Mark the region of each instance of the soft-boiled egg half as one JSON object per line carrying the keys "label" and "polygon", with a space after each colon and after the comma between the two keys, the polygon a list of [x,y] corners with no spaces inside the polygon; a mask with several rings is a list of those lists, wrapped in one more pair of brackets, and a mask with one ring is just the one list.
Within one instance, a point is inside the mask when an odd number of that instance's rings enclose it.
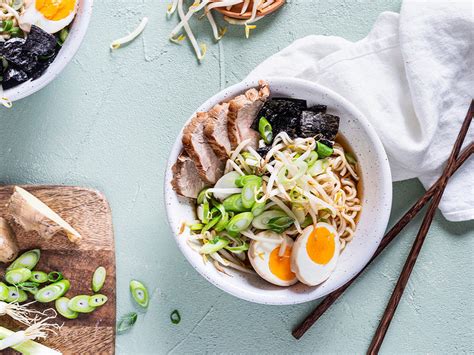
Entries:
{"label": "soft-boiled egg half", "polygon": [[[252,240],[248,253],[249,259],[254,269],[262,278],[271,283],[280,286],[289,286],[295,284],[298,280],[295,274],[291,269],[291,258],[294,242],[290,237],[283,236],[271,231],[263,231],[256,235],[262,240]],[[280,253],[283,237],[286,245],[282,254]]]}
{"label": "soft-boiled egg half", "polygon": [[49,33],[55,33],[66,27],[71,23],[77,11],[78,0],[31,0],[20,19],[21,28],[31,25],[35,25]]}
{"label": "soft-boiled egg half", "polygon": [[294,243],[293,247],[293,251],[291,255],[291,270],[295,273],[297,278],[303,283],[310,286],[315,286],[327,280],[336,267],[340,252],[340,244],[337,232],[334,227],[326,223],[321,222],[316,224],[316,228],[313,226],[306,227]]}

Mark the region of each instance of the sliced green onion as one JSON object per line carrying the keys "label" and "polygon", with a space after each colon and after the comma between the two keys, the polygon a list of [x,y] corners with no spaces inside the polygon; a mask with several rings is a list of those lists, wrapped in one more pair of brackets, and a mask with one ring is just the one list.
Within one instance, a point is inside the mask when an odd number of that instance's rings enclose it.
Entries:
{"label": "sliced green onion", "polygon": [[26,281],[15,285],[20,289],[29,292],[34,295],[37,293],[38,289],[38,288],[40,284],[36,282]]}
{"label": "sliced green onion", "polygon": [[48,275],[46,272],[40,271],[32,271],[31,274],[30,281],[36,282],[39,283],[44,283],[48,281]]}
{"label": "sliced green onion", "polygon": [[179,312],[177,311],[179,310],[174,310],[170,315],[170,319],[173,324],[179,324],[181,320],[181,317]]}
{"label": "sliced green onion", "polygon": [[103,286],[104,285],[107,273],[105,268],[103,266],[99,266],[94,272],[92,280],[92,289],[94,292],[98,292]]}
{"label": "sliced green onion", "polygon": [[20,28],[18,27],[13,27],[9,32],[9,33],[11,37],[16,37],[20,36],[22,32]]}
{"label": "sliced green onion", "polygon": [[216,216],[218,217],[214,217],[209,223],[208,222],[202,230],[201,233],[204,233],[209,230],[213,227],[220,221],[221,217],[222,216]]}
{"label": "sliced green onion", "polygon": [[357,159],[356,158],[352,153],[348,152],[346,152],[345,155],[345,157],[348,163],[352,165],[355,165],[357,163]]}
{"label": "sliced green onion", "polygon": [[252,207],[251,211],[252,213],[255,217],[260,215],[265,211],[266,203],[267,202],[256,202]]}
{"label": "sliced green onion", "polygon": [[204,226],[204,224],[200,223],[195,223],[197,224],[192,224],[190,227],[191,231],[198,231],[202,230],[202,229]]}
{"label": "sliced green onion", "polygon": [[278,233],[282,233],[287,229],[294,223],[294,219],[286,215],[285,216],[275,217],[269,220],[268,225],[269,229]]}
{"label": "sliced green onion", "polygon": [[201,206],[202,206],[202,217],[201,221],[205,224],[206,224],[210,221],[209,220],[210,207],[208,202],[204,202]]}
{"label": "sliced green onion", "polygon": [[16,260],[12,262],[8,268],[5,270],[7,271],[20,268],[26,268],[32,270],[37,264],[40,258],[41,253],[39,249],[34,249],[29,251],[28,251],[19,256]]}
{"label": "sliced green onion", "polygon": [[56,282],[62,280],[63,278],[63,277],[62,273],[55,271],[48,273],[48,281],[52,282]]}
{"label": "sliced green onion", "polygon": [[243,205],[241,194],[235,194],[223,200],[223,205],[226,211],[237,212],[242,212],[246,211],[246,209]]}
{"label": "sliced green onion", "polygon": [[245,242],[239,246],[234,247],[230,247],[228,246],[224,248],[232,252],[238,252],[247,251],[249,248],[249,244],[246,242]]}
{"label": "sliced green onion", "polygon": [[207,194],[206,196],[208,188],[203,188],[205,189],[201,190],[199,194],[198,193],[197,202],[199,204],[201,204],[208,201]]}
{"label": "sliced green onion", "polygon": [[226,212],[223,213],[218,223],[215,225],[214,229],[219,232],[223,231],[226,227],[229,221],[229,214]]}
{"label": "sliced green onion", "polygon": [[68,304],[68,308],[73,311],[75,312],[82,313],[90,313],[95,310],[95,307],[89,305],[89,302],[90,296],[86,295],[78,295],[69,300]]}
{"label": "sliced green onion", "polygon": [[241,194],[242,202],[243,206],[247,209],[251,209],[255,203],[258,191],[257,191],[260,186],[261,186],[261,182],[256,181],[252,181],[247,183],[246,183],[243,188]]}
{"label": "sliced green onion", "polygon": [[8,296],[6,300],[4,300],[8,303],[16,302],[19,303],[26,301],[28,297],[25,291],[21,290],[16,287],[12,286],[8,286]]}
{"label": "sliced green onion", "polygon": [[254,217],[252,213],[250,212],[244,212],[236,215],[230,220],[226,228],[227,231],[232,232],[240,232],[247,229],[250,225],[251,224]]}
{"label": "sliced green onion", "polygon": [[136,323],[138,315],[134,312],[131,312],[121,317],[117,325],[117,331],[119,334],[123,333],[132,328],[135,323]]}
{"label": "sliced green onion", "polygon": [[108,300],[107,296],[106,296],[102,294],[96,294],[92,296],[90,296],[89,301],[89,306],[94,307],[98,307],[104,305],[107,301]]}
{"label": "sliced green onion", "polygon": [[9,292],[8,287],[7,285],[2,282],[0,282],[0,301],[5,301],[8,297]]}
{"label": "sliced green onion", "polygon": [[31,276],[31,272],[30,269],[24,268],[20,268],[16,269],[7,271],[5,275],[5,279],[9,284],[14,285],[27,281]]}
{"label": "sliced green onion", "polygon": [[3,20],[1,23],[0,32],[6,32],[10,31],[13,26],[13,21],[11,20]]}
{"label": "sliced green onion", "polygon": [[287,217],[286,213],[280,210],[269,210],[264,212],[258,216],[254,218],[252,222],[252,226],[257,229],[264,230],[270,229],[269,224],[270,220],[277,217]]}
{"label": "sliced green onion", "polygon": [[57,299],[62,296],[68,291],[70,287],[70,282],[65,279],[60,281],[59,281],[44,287],[39,290],[35,295],[35,299],[39,302],[44,303],[51,302]]}
{"label": "sliced green onion", "polygon": [[254,175],[241,175],[235,180],[235,184],[239,187],[245,187],[243,186],[251,182],[258,182],[260,187],[262,183],[262,178],[258,176]]}
{"label": "sliced green onion", "polygon": [[141,282],[136,280],[132,280],[130,283],[130,291],[132,295],[133,298],[138,305],[144,308],[147,308],[149,303],[149,296],[148,291],[145,285]]}
{"label": "sliced green onion", "polygon": [[259,132],[262,138],[266,144],[270,144],[272,142],[273,138],[272,126],[271,125],[265,117],[261,117],[259,120],[259,124],[258,126]]}
{"label": "sliced green onion", "polygon": [[317,144],[317,153],[320,159],[321,158],[325,158],[331,156],[333,153],[333,148],[326,145],[318,141]]}
{"label": "sliced green onion", "polygon": [[309,168],[310,167],[318,160],[318,153],[315,151],[311,151],[307,159],[305,160]]}
{"label": "sliced green onion", "polygon": [[199,251],[202,254],[211,254],[216,252],[222,249],[228,245],[230,241],[224,238],[218,237],[217,237],[202,246]]}
{"label": "sliced green onion", "polygon": [[225,199],[230,196],[233,192],[232,193],[224,192],[218,192],[223,191],[229,190],[231,191],[236,189],[237,187],[235,183],[236,179],[241,175],[236,171],[232,171],[222,176],[218,181],[217,181],[212,190],[214,191],[213,194],[215,198],[221,201]]}
{"label": "sliced green onion", "polygon": [[313,177],[318,175],[324,173],[329,165],[329,161],[326,159],[321,159],[323,160],[318,160],[308,169],[308,173]]}
{"label": "sliced green onion", "polygon": [[64,317],[68,319],[75,319],[78,317],[79,313],[72,310],[68,307],[68,306],[70,299],[66,297],[59,297],[55,302],[55,307],[58,313],[62,315]]}
{"label": "sliced green onion", "polygon": [[59,46],[60,45],[62,46],[66,40],[69,34],[69,32],[68,28],[63,28],[60,32],[58,38],[59,42]]}

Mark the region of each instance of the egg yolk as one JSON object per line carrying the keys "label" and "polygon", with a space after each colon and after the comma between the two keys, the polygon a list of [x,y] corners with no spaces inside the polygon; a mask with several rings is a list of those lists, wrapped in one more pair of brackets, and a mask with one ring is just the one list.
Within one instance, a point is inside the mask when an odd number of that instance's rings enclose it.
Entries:
{"label": "egg yolk", "polygon": [[292,247],[288,246],[286,248],[283,256],[281,257],[279,256],[280,246],[279,246],[273,250],[270,255],[269,262],[269,268],[272,273],[277,277],[282,280],[287,281],[293,280],[295,278],[295,274],[291,270],[291,259]]}
{"label": "egg yolk", "polygon": [[36,10],[42,14],[46,19],[50,20],[57,21],[61,20],[65,18],[73,11],[74,11],[76,0],[36,0]]}
{"label": "egg yolk", "polygon": [[306,246],[307,253],[313,262],[324,265],[330,261],[334,255],[335,249],[336,248],[334,235],[326,228],[320,227],[314,230],[308,238]]}

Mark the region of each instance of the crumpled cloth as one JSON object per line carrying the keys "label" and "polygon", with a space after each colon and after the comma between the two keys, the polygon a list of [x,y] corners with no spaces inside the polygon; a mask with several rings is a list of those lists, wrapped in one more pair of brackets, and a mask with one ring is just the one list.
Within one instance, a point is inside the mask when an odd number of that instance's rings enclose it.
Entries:
{"label": "crumpled cloth", "polygon": [[[380,15],[368,36],[360,41],[352,42],[336,36],[313,35],[297,40],[285,49],[267,59],[251,72],[248,79],[258,79],[270,76],[295,77],[318,83],[333,90],[354,104],[369,120],[377,132],[387,152],[394,182],[417,177],[426,188],[430,187],[441,174],[474,94],[474,30],[472,1],[426,1],[404,0],[400,13],[385,12]],[[452,221],[474,220],[474,157],[471,157],[450,180],[439,207],[445,218]],[[464,146],[474,140],[474,127],[470,128]]]}

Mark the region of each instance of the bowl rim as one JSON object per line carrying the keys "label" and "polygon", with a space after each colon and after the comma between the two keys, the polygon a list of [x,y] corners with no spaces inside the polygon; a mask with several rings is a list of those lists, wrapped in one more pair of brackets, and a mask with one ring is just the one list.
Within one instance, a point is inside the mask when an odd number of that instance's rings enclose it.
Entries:
{"label": "bowl rim", "polygon": [[[168,203],[170,195],[175,193],[171,186],[172,168],[175,155],[183,148],[181,140],[184,127],[195,114],[211,104],[215,104],[222,101],[223,97],[237,95],[252,87],[258,87],[258,80],[246,80],[228,87],[224,88],[200,105],[184,123],[171,149],[167,162],[164,179],[165,208],[167,220],[178,248],[185,257],[190,265],[203,277],[212,284],[223,291],[236,297],[254,303],[269,305],[294,305],[309,302],[326,296],[343,286],[365,268],[370,261],[383,238],[384,232],[380,233],[375,242],[370,245],[367,253],[360,257],[357,267],[343,275],[333,287],[326,290],[321,294],[316,296],[312,293],[299,294],[297,299],[276,300],[266,296],[262,297],[257,294],[211,277],[204,272],[207,265],[195,262],[190,256],[190,252],[196,253],[184,243],[180,243],[178,239],[180,235],[174,228],[173,218],[170,211],[172,207]],[[284,77],[269,76],[264,78],[271,86],[298,85],[310,87],[337,101],[358,120],[358,124],[362,125],[366,133],[370,138],[380,160],[380,177],[383,194],[383,201],[389,208],[381,211],[378,218],[380,226],[383,226],[385,231],[389,221],[392,199],[392,183],[391,172],[386,153],[381,141],[373,127],[363,114],[351,103],[337,93],[326,87],[304,79]]]}
{"label": "bowl rim", "polygon": [[72,23],[78,22],[78,26],[74,28],[74,37],[72,41],[67,41],[63,48],[60,50],[58,55],[48,68],[40,77],[35,80],[29,80],[21,84],[4,91],[4,96],[8,98],[11,102],[17,101],[35,93],[43,88],[53,81],[64,69],[72,59],[78,50],[82,43],[88,28],[92,14],[94,0],[79,0],[81,15],[78,17],[79,11],[78,11]]}

